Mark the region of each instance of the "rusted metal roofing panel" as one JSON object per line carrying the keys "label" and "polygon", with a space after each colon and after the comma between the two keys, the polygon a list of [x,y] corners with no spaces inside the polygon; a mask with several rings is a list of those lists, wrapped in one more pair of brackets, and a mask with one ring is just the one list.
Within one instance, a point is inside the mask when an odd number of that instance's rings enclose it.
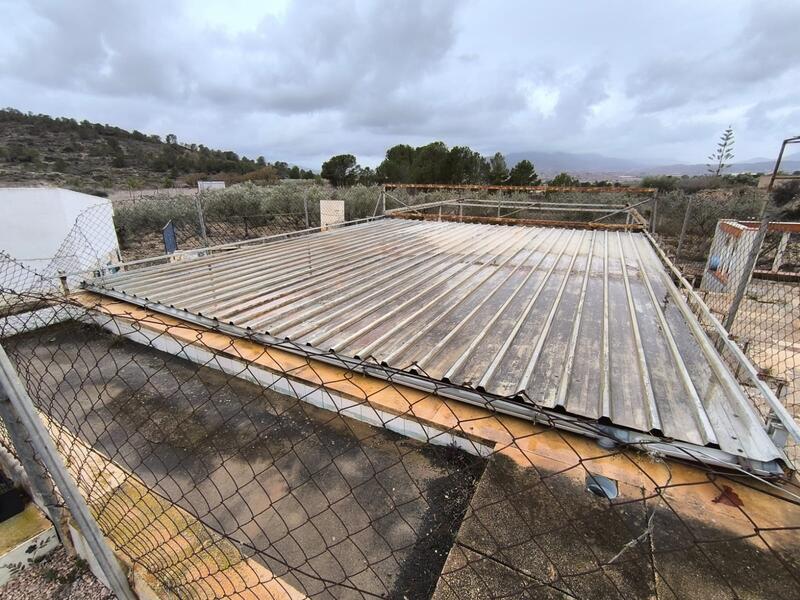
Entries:
{"label": "rusted metal roofing panel", "polygon": [[112,276],[92,282],[93,289],[121,294],[156,309],[163,306],[352,357],[373,357],[389,366],[506,397],[520,397],[539,406],[643,432],[650,432],[701,446],[717,447],[732,455],[767,462],[782,456],[765,432],[758,415],[711,344],[670,279],[646,237],[640,233],[388,219]]}

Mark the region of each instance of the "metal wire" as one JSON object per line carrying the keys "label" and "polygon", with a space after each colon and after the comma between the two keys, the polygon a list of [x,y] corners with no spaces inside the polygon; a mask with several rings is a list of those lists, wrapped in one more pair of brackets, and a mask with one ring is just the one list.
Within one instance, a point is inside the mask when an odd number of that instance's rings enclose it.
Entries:
{"label": "metal wire", "polygon": [[[371,357],[319,352],[302,344],[239,332],[214,321],[191,322],[108,297],[85,294],[67,280],[68,296],[58,275],[37,273],[6,254],[0,262],[0,339],[74,483],[118,554],[169,598],[496,598],[523,597],[618,598],[799,597],[800,489],[789,468],[765,478],[745,465],[722,467],[715,449],[686,445],[655,434],[636,436],[598,416],[593,419],[570,414],[564,384],[556,385],[559,411],[528,402],[525,413],[507,410],[519,400],[473,389],[459,396],[458,385],[430,378],[422,362],[415,377],[429,387],[409,385],[411,374],[390,368]],[[794,364],[797,284],[756,276],[734,324],[734,340],[758,366],[783,365],[761,374],[774,391]],[[589,268],[607,279],[606,262],[623,255],[632,257],[618,285],[648,276],[647,299],[665,303],[655,269],[630,233],[574,231],[581,244],[559,247],[564,256],[546,293],[559,294],[572,269],[583,268],[575,289],[575,323],[565,330],[564,355],[581,350],[575,333],[589,317]],[[733,372],[739,364],[707,318],[725,314],[724,292],[699,289],[707,304],[701,307],[692,290],[676,286],[708,337],[709,347]],[[511,248],[533,233],[516,227],[506,237],[468,255],[472,266],[491,261],[521,289],[522,275],[512,271]],[[449,297],[433,271],[409,290],[399,276],[394,283],[414,315],[418,296],[433,308]],[[776,426],[758,389],[740,367],[738,384],[762,414],[764,427]],[[327,255],[340,238],[334,229],[316,259],[322,269],[355,268],[345,259]],[[169,271],[131,271],[124,274],[155,286],[170,283]],[[757,264],[770,273],[781,242],[770,237]],[[784,246],[777,273],[786,273],[796,251],[794,233]],[[667,201],[658,207],[664,236],[669,218],[681,229],[684,214],[672,215]],[[497,217],[494,207],[461,207],[461,216]],[[284,264],[264,262],[265,282],[282,276],[295,283],[297,274],[266,271]],[[431,254],[450,252],[468,239],[455,235]],[[650,327],[669,326],[670,314],[661,304]],[[635,311],[641,299],[622,288],[625,311]],[[183,263],[186,271],[211,264],[213,255]],[[553,366],[559,376],[575,376],[569,362]],[[0,446],[13,448],[0,421]],[[789,391],[775,394],[793,411]],[[378,346],[379,333],[362,344],[368,349]],[[459,206],[443,207],[444,213],[458,218]],[[542,248],[559,235],[535,238]],[[361,294],[352,303],[373,292],[365,280]],[[617,321],[597,316],[613,332]],[[690,394],[693,389],[684,377],[677,383]],[[425,222],[427,235],[443,225]],[[247,269],[260,253],[242,259]],[[524,311],[532,295],[518,298]],[[419,210],[436,217],[439,207]],[[492,357],[503,347],[482,350]],[[693,401],[706,396],[696,387]]]}

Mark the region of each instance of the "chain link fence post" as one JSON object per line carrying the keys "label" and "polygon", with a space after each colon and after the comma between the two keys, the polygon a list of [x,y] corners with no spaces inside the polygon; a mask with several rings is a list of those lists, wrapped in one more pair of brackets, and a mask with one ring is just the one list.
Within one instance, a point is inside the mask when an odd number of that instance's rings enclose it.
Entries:
{"label": "chain link fence post", "polygon": [[206,248],[210,245],[208,239],[204,215],[200,194],[198,192],[195,196],[195,203],[197,214],[198,222],[200,230],[201,237],[203,241],[203,244]]}
{"label": "chain link fence post", "polygon": [[30,442],[36,452],[40,457],[62,495],[71,514],[74,518],[109,586],[119,600],[135,600],[136,596],[131,590],[129,583],[112,550],[108,545],[87,504],[71,476],[68,472],[48,432],[42,423],[32,402],[18,376],[4,349],[0,345],[0,395],[8,399],[8,405],[13,409],[30,438]]}
{"label": "chain link fence post", "polygon": [[691,213],[693,195],[688,195],[687,200],[687,204],[683,222],[678,241],[675,256],[676,263],[680,259],[682,248],[684,243],[690,217]]}
{"label": "chain link fence post", "polygon": [[651,233],[656,234],[656,225],[658,206],[658,196],[656,192],[653,197],[652,211],[651,218],[651,228],[650,226]]}

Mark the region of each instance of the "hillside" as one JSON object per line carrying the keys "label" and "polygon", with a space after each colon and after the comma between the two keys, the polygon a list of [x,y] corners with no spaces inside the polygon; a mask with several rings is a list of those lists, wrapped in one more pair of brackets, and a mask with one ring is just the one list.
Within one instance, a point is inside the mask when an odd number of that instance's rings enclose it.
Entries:
{"label": "hillside", "polygon": [[0,110],[0,185],[56,185],[88,191],[103,191],[147,187],[194,186],[197,179],[214,178],[233,182],[249,180],[273,181],[284,178],[314,178],[314,173],[290,166],[284,162],[267,163],[262,156],[255,159],[238,156],[235,152],[210,149],[202,145],[179,143],[175,136],[167,135],[164,141],[158,136],[85,121],[22,113],[14,109]]}
{"label": "hillside", "polygon": [[[26,113],[11,108],[0,111],[0,186],[19,185],[54,185],[95,193],[146,188],[195,187],[197,179],[221,179],[231,183],[246,181],[274,182],[283,179],[315,178],[314,173],[280,161],[269,163],[262,157],[255,158],[241,157],[231,151],[211,149],[203,145],[182,143],[173,135],[159,136],[86,121]],[[369,184],[378,181],[457,182],[491,180],[489,159],[465,147],[448,148],[443,142],[435,142],[416,149],[401,144],[387,150],[387,158],[376,171],[356,165],[348,171],[359,182]],[[505,160],[509,169],[524,159],[533,163],[538,177],[547,180],[564,171],[583,181],[628,181],[651,175],[698,176],[708,173],[705,164],[682,164],[660,165],[598,154],[534,151],[508,153]],[[759,158],[732,164],[727,173],[770,172],[774,164],[769,158]],[[791,155],[784,160],[783,169],[788,172],[800,170],[800,155]],[[414,153],[420,154],[406,166]],[[453,171],[447,175],[442,169]]]}

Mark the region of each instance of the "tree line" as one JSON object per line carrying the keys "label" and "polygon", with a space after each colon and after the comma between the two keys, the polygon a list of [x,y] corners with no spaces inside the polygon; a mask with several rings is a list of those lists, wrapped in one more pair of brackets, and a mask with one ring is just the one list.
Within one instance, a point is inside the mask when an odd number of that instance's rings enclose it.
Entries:
{"label": "tree line", "polygon": [[[509,168],[503,154],[499,152],[490,157],[486,157],[466,146],[454,146],[450,148],[443,142],[437,141],[417,148],[404,144],[395,145],[387,150],[384,159],[376,169],[360,166],[352,153],[333,156],[322,164],[321,176],[335,186],[344,186],[358,184],[368,185],[378,183],[461,184],[478,184],[531,186],[543,183],[529,160],[522,160]],[[579,180],[566,173],[561,173],[548,183],[561,186],[572,186],[580,184]]]}

